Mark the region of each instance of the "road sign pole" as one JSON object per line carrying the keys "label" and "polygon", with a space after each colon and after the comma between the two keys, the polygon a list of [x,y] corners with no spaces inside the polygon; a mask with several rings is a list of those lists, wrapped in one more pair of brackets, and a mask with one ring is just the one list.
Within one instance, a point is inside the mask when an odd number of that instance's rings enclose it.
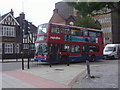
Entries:
{"label": "road sign pole", "polygon": [[87,71],[88,78],[91,78],[90,71],[90,65],[89,60],[86,59]]}
{"label": "road sign pole", "polygon": [[91,78],[90,71],[90,64],[88,59],[89,55],[89,49],[88,45],[83,45],[82,50],[82,55],[86,61],[87,70],[87,74],[88,78]]}

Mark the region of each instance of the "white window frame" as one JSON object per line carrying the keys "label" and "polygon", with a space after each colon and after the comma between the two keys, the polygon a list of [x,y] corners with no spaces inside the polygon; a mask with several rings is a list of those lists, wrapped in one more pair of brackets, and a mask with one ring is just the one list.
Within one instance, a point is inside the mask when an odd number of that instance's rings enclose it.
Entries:
{"label": "white window frame", "polygon": [[33,38],[32,43],[35,43],[35,33],[33,33]]}
{"label": "white window frame", "polygon": [[28,43],[28,38],[23,38],[23,43]]}
{"label": "white window frame", "polygon": [[2,36],[12,37],[16,37],[15,27],[11,26],[2,26]]}
{"label": "white window frame", "polygon": [[23,44],[23,49],[28,49],[29,48],[29,44]]}
{"label": "white window frame", "polygon": [[13,54],[13,43],[5,43],[4,50],[5,54]]}

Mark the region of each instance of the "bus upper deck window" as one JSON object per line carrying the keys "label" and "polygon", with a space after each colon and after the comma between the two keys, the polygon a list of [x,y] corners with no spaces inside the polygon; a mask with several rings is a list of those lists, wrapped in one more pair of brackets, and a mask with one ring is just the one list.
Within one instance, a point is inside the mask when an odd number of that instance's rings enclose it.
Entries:
{"label": "bus upper deck window", "polygon": [[61,33],[64,34],[69,34],[70,32],[69,28],[65,27],[60,27]]}
{"label": "bus upper deck window", "polygon": [[51,31],[51,33],[60,33],[60,28],[57,26],[53,25]]}
{"label": "bus upper deck window", "polygon": [[102,37],[102,33],[101,32],[97,32],[97,37]]}
{"label": "bus upper deck window", "polygon": [[80,29],[75,28],[71,28],[71,34],[74,35],[81,35]]}
{"label": "bus upper deck window", "polygon": [[89,36],[94,37],[98,36],[97,35],[97,32],[93,31],[89,31]]}
{"label": "bus upper deck window", "polygon": [[84,36],[88,36],[88,30],[81,30],[82,35]]}

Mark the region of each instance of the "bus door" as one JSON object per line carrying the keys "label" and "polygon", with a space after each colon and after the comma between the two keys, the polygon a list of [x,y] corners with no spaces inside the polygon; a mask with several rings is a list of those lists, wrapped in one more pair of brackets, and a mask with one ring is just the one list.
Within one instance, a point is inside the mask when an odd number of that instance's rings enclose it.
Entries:
{"label": "bus door", "polygon": [[59,60],[60,56],[59,57],[60,48],[60,44],[52,43],[50,43],[49,48],[49,52],[51,60],[52,61],[56,62],[57,61]]}

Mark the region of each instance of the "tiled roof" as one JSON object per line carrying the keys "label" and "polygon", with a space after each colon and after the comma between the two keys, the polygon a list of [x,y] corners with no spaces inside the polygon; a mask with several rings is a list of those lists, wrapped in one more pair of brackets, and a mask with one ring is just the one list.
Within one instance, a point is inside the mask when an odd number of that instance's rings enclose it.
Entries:
{"label": "tiled roof", "polygon": [[2,19],[1,20],[5,18],[9,13],[5,13],[7,14],[2,15]]}

